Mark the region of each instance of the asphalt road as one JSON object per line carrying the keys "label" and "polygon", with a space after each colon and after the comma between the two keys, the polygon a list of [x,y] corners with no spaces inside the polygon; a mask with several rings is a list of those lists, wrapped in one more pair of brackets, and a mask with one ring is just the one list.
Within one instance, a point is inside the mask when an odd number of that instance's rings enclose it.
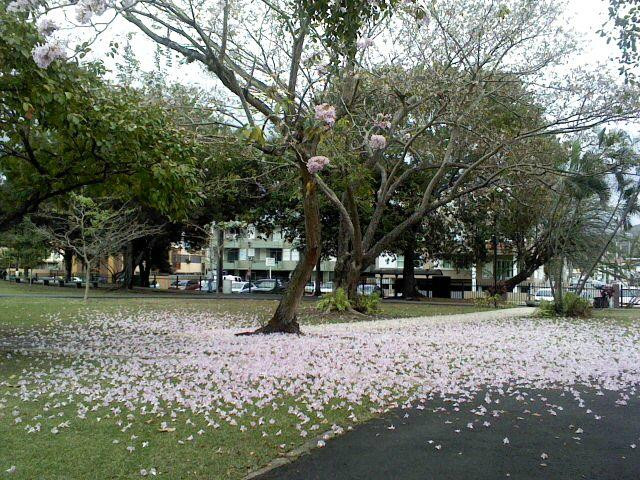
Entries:
{"label": "asphalt road", "polygon": [[[626,406],[616,404],[620,394],[611,392],[599,397],[592,392],[581,395],[585,405],[581,408],[570,392],[528,391],[530,400],[519,401],[512,397],[502,397],[499,404],[486,405],[489,411],[485,416],[479,416],[469,410],[481,404],[484,394],[473,404],[461,404],[457,413],[453,404],[439,401],[428,402],[425,410],[399,410],[327,442],[325,447],[316,449],[292,463],[263,475],[259,480],[326,480],[333,479],[392,480],[493,480],[497,479],[608,480],[640,480],[640,397],[634,393]],[[491,415],[492,410],[500,410],[498,418]],[[433,412],[436,408],[444,406],[445,410]],[[491,426],[482,426],[486,420]],[[467,427],[471,421],[473,429]]]}

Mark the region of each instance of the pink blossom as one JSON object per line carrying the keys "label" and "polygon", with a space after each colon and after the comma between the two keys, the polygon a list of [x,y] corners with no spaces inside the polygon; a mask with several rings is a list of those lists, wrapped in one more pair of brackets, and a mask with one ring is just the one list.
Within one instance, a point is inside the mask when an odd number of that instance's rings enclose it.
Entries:
{"label": "pink blossom", "polygon": [[77,22],[81,24],[88,24],[91,20],[93,13],[91,9],[85,4],[79,4],[76,9],[76,13],[75,17]]}
{"label": "pink blossom", "polygon": [[318,172],[324,169],[330,162],[329,158],[322,156],[315,156],[310,158],[307,162],[307,168],[309,172],[313,174]]}
{"label": "pink blossom", "polygon": [[374,123],[375,126],[382,129],[390,129],[391,127],[391,117],[390,115],[378,114]]}
{"label": "pink blossom", "polygon": [[7,5],[7,12],[22,12],[27,11],[37,6],[37,2],[34,0],[14,0]]}
{"label": "pink blossom", "polygon": [[46,68],[54,61],[58,59],[66,59],[66,53],[63,47],[58,42],[52,42],[35,46],[32,52],[33,59],[40,68]]}
{"label": "pink blossom", "polygon": [[374,40],[370,38],[362,38],[357,41],[357,48],[362,50],[366,49],[374,44]]}
{"label": "pink blossom", "polygon": [[86,24],[90,22],[93,15],[99,16],[103,14],[106,10],[108,6],[106,0],[85,0],[78,4],[76,11],[76,20],[82,24]]}
{"label": "pink blossom", "polygon": [[38,26],[38,32],[42,35],[46,37],[51,35],[54,31],[58,29],[57,24],[52,20],[48,18],[42,18],[38,23],[37,28]]}
{"label": "pink blossom", "polygon": [[369,142],[369,146],[374,150],[381,150],[385,149],[387,145],[387,141],[385,137],[382,135],[375,134],[370,136]]}
{"label": "pink blossom", "polygon": [[330,126],[333,126],[336,120],[336,111],[335,107],[326,103],[315,106],[315,119],[324,122]]}

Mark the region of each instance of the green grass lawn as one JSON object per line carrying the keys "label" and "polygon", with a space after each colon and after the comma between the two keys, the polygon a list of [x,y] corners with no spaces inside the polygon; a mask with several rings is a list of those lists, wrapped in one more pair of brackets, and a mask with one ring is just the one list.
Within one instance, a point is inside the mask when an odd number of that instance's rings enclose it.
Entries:
{"label": "green grass lawn", "polygon": [[[275,426],[267,425],[253,435],[243,434],[223,421],[217,429],[207,428],[208,421],[201,416],[176,409],[171,424],[177,426],[176,431],[162,432],[160,427],[165,418],[126,409],[116,415],[106,407],[90,412],[85,420],[77,421],[77,403],[83,399],[59,395],[46,400],[26,401],[20,398],[19,379],[23,372],[34,369],[44,372],[70,364],[74,359],[57,355],[0,352],[0,479],[11,465],[19,466],[11,478],[79,479],[84,478],[140,478],[140,469],[158,468],[160,478],[177,479],[237,479],[305,442],[294,427],[296,418],[287,411],[296,399],[283,400],[278,406],[255,411],[257,417],[274,418]],[[47,298],[41,294],[81,294],[81,290],[10,284],[0,281],[0,293],[20,294],[21,296],[0,298],[0,336],[9,337],[17,332],[55,329],[57,322],[74,323],[101,313],[117,312],[157,312],[159,317],[179,312],[183,315],[210,313],[242,318],[250,315],[262,322],[267,321],[277,306],[276,300],[199,299],[186,297],[152,298],[103,298],[99,290],[86,304],[81,299]],[[473,312],[476,308],[451,305],[432,305],[425,303],[384,303],[382,313],[374,318],[425,316]],[[350,411],[340,407],[315,420],[319,428],[309,436],[318,435],[335,423],[345,426],[354,423],[346,417],[354,413],[360,422],[372,417],[367,405],[363,404]],[[347,321],[362,321],[363,317],[319,313],[314,302],[305,301],[300,313],[301,325]],[[26,425],[40,429],[39,433],[27,433]]]}
{"label": "green grass lawn", "polygon": [[[285,397],[277,404],[251,412],[242,420],[248,430],[244,433],[220,420],[218,428],[210,428],[215,418],[208,419],[179,408],[172,409],[171,424],[176,431],[162,431],[161,424],[169,418],[122,406],[122,412],[111,411],[113,404],[88,412],[85,419],[78,420],[77,404],[83,401],[81,397],[61,394],[35,401],[21,399],[20,377],[27,371],[45,372],[70,365],[77,359],[46,353],[0,352],[0,479],[12,464],[18,466],[11,478],[23,479],[140,478],[140,469],[157,468],[161,479],[236,479],[305,443],[295,426],[299,420],[288,411],[297,399]],[[99,293],[85,303],[80,299],[45,298],[28,293],[47,291],[46,287],[11,285],[0,281],[1,291],[26,294],[20,297],[0,298],[0,336],[10,337],[17,332],[51,331],[60,322],[71,325],[98,314],[114,312],[136,313],[141,311],[157,313],[159,317],[176,313],[183,315],[216,314],[238,319],[250,316],[262,322],[267,321],[278,304],[275,300],[200,299],[175,296],[168,298],[101,298]],[[383,303],[383,312],[374,318],[391,318],[425,316],[474,312],[479,309],[471,306],[434,305],[427,302],[409,303]],[[348,411],[345,405],[326,410],[324,417],[316,417],[311,421],[319,427],[310,434],[310,438],[329,429],[334,423],[345,427],[369,419],[373,415],[366,402]],[[304,302],[300,315],[301,328],[309,324],[361,321],[362,317],[318,313],[314,302]],[[594,313],[597,322],[609,320],[632,324],[640,320],[635,310],[609,310]],[[274,420],[274,425],[267,424],[259,429],[247,422],[261,417]],[[27,427],[40,429],[37,433],[29,433]]]}

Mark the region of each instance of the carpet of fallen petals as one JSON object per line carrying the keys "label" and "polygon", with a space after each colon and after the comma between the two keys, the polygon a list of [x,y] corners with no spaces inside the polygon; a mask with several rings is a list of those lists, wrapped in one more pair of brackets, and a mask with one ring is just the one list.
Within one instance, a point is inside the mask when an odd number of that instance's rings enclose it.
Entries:
{"label": "carpet of fallen petals", "polygon": [[214,414],[234,426],[248,407],[263,408],[284,397],[297,399],[292,412],[304,421],[311,412],[316,416],[331,405],[368,403],[375,412],[439,396],[470,399],[479,390],[577,386],[621,391],[640,383],[640,332],[611,324],[544,320],[525,317],[522,309],[451,316],[314,326],[307,326],[304,336],[275,335],[239,337],[234,334],[253,325],[251,320],[238,327],[238,318],[145,314],[109,314],[66,325],[52,321],[46,329],[17,332],[0,339],[0,349],[15,355],[43,355],[70,359],[41,370],[32,365],[11,381],[14,388],[7,394],[25,401],[73,394],[77,399],[80,416],[94,406],[122,406],[152,412],[175,407],[198,414]]}

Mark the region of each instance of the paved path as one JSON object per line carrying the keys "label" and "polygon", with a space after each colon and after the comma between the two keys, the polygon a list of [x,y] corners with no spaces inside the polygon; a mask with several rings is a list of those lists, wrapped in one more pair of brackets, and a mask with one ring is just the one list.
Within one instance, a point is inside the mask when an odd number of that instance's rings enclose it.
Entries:
{"label": "paved path", "polygon": [[[618,394],[611,392],[599,397],[592,392],[581,395],[586,404],[581,409],[570,392],[548,391],[529,391],[531,400],[523,402],[510,397],[503,398],[498,406],[493,404],[488,408],[503,410],[499,418],[475,415],[469,411],[480,403],[461,405],[458,413],[450,403],[434,402],[425,410],[399,410],[383,418],[358,427],[353,431],[329,441],[324,448],[316,449],[292,463],[263,475],[259,480],[325,480],[334,479],[391,480],[494,480],[498,479],[607,480],[640,480],[640,400],[637,395],[628,400],[629,406],[617,406]],[[433,409],[444,405],[446,410],[433,413]],[[482,421],[489,421],[492,425],[484,427]],[[468,422],[473,422],[474,429],[467,428]]]}

